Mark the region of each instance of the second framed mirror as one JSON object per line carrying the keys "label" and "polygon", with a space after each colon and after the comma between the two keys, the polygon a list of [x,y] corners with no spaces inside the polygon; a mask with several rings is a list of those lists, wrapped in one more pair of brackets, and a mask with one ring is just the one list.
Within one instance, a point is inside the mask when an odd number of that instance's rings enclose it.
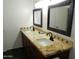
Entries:
{"label": "second framed mirror", "polygon": [[34,9],[33,12],[33,24],[39,27],[42,27],[42,9],[41,8],[39,9]]}

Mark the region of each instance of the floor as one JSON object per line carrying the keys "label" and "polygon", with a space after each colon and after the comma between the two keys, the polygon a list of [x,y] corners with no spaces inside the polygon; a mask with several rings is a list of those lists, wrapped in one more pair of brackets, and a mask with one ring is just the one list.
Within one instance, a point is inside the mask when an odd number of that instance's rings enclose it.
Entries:
{"label": "floor", "polygon": [[26,55],[26,52],[24,48],[19,48],[15,49],[9,50],[3,53],[3,57],[4,55],[3,59],[28,59]]}

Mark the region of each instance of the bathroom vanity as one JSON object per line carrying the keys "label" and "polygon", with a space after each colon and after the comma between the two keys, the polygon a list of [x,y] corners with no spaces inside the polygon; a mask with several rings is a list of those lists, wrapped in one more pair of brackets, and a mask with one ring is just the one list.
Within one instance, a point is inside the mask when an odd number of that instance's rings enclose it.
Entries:
{"label": "bathroom vanity", "polygon": [[22,39],[23,45],[24,46],[26,51],[26,55],[27,55],[29,59],[52,59],[58,57],[56,58],[63,59],[68,59],[69,57],[69,53],[72,47],[72,42],[73,41],[64,39],[61,37],[57,36],[53,34],[52,36],[54,41],[51,41],[50,39],[50,35],[47,35],[48,32],[45,32],[45,31],[34,27],[34,30],[30,29],[29,28],[31,27],[26,28],[28,27],[24,28],[20,28],[22,29],[20,30],[22,35]]}
{"label": "bathroom vanity", "polygon": [[[65,1],[54,5],[48,6],[48,16],[43,14],[44,10],[43,12],[43,8],[35,8],[33,11],[33,26],[31,27],[25,27],[21,28],[22,39],[23,45],[24,46],[26,51],[26,55],[27,55],[29,59],[69,59],[69,53],[71,49],[73,46],[73,44],[71,40],[69,39],[67,39],[71,36],[72,21],[73,17],[74,5],[74,3],[72,2]],[[44,25],[42,24],[46,24],[47,26],[45,31],[44,26]],[[47,19],[43,19],[45,15],[45,17],[49,19],[45,20]],[[66,36],[66,39],[65,37],[63,37],[61,36]],[[47,21],[47,25],[45,22]],[[68,38],[67,37],[68,36],[69,36]]]}

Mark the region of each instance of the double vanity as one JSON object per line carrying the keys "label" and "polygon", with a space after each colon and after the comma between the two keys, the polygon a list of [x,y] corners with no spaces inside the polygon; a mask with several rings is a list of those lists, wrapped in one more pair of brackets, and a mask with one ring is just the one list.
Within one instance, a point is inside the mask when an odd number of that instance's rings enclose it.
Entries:
{"label": "double vanity", "polygon": [[68,59],[70,50],[71,50],[72,46],[72,41],[71,40],[67,40],[61,37],[57,36],[52,33],[52,37],[53,41],[51,40],[50,39],[50,32],[49,35],[47,31],[46,33],[45,31],[34,27],[34,30],[30,29],[30,27],[24,27],[26,28],[21,28],[21,30],[20,30],[22,35],[22,39],[23,45],[24,46],[26,51],[26,56],[27,54],[28,58],[33,59],[51,59],[55,58],[64,59]]}
{"label": "double vanity", "polygon": [[[68,1],[65,1],[60,3],[56,3],[58,4],[48,6],[48,10],[47,8],[48,13],[46,14],[42,14],[46,11],[43,10],[43,8],[34,8],[33,13],[33,26],[29,27],[22,27],[20,31],[21,31],[22,37],[23,46],[24,46],[26,51],[26,55],[27,55],[29,59],[69,59],[69,53],[71,49],[73,46],[73,44],[71,40],[67,38],[68,37],[70,38],[71,34],[72,24],[73,16],[74,6],[74,2],[70,1],[66,0]],[[66,39],[65,37],[64,37],[62,36],[66,36]]]}

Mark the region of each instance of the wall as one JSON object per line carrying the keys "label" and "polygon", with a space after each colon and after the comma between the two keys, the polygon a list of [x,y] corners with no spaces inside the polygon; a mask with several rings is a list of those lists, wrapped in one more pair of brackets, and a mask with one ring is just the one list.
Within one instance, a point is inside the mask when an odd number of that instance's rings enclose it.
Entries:
{"label": "wall", "polygon": [[21,35],[19,33],[20,27],[27,25],[25,26],[31,26],[33,22],[32,17],[33,2],[32,0],[3,0],[3,23],[4,21],[3,26],[3,50],[6,51],[6,50],[15,48],[22,47],[21,39]]}
{"label": "wall", "polygon": [[[34,6],[35,6],[35,9],[40,8],[42,8],[43,12],[42,11],[43,17],[43,21],[42,19],[43,23],[43,28],[46,29],[47,29],[47,24],[48,16],[47,18],[48,14],[48,6],[57,4],[58,3],[65,1],[66,0],[58,0],[60,1],[56,0],[50,0],[52,1],[48,0],[41,0],[37,2],[36,2]],[[55,14],[56,14],[56,13],[55,12]],[[58,15],[58,14],[57,13],[57,15]],[[60,16],[60,18],[61,18],[61,17]],[[62,25],[62,27],[63,27],[63,26]]]}
{"label": "wall", "polygon": [[68,58],[73,59],[75,59],[75,15],[73,18],[72,30],[71,33],[71,37],[73,41],[73,48],[70,53],[70,57]]}

